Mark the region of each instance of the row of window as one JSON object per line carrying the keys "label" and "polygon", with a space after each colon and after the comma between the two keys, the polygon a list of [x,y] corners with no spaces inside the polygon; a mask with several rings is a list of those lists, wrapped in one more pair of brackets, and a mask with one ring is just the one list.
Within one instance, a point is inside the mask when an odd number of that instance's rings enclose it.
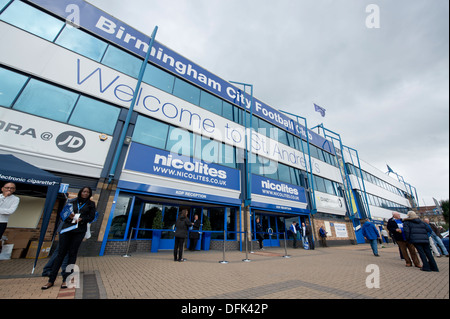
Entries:
{"label": "row of window", "polygon": [[57,121],[111,135],[113,134],[120,112],[120,108],[111,105],[65,89],[20,74],[0,67],[0,105],[9,108]]}
{"label": "row of window", "polygon": [[[0,16],[0,20],[7,22],[36,35],[119,71],[137,79],[142,62],[141,59],[83,31],[66,24],[62,21],[43,12],[25,3],[16,0],[9,5]],[[146,83],[228,119],[242,125],[244,124],[244,111],[240,108],[229,103],[189,83],[154,66],[149,64],[142,80]],[[270,131],[276,131],[279,141],[295,149],[302,150],[299,138],[255,116],[252,120],[252,126],[258,132],[261,128],[262,133],[269,137]],[[334,166],[338,166],[334,156],[313,145],[309,145],[311,156]],[[2,0],[4,4],[0,8],[6,5],[7,0]]]}
{"label": "row of window", "polygon": [[138,115],[132,139],[135,142],[170,151],[178,154],[196,158],[203,161],[216,163],[234,168],[237,168],[236,159],[236,148],[227,144],[222,143],[171,125],[140,115]]}
{"label": "row of window", "polygon": [[[404,197],[404,193],[401,190],[394,186],[386,182],[371,174],[366,172],[363,170],[361,170],[362,174],[362,177],[365,182],[367,181],[373,184],[383,188],[397,195]],[[347,169],[349,173],[361,178],[360,169],[355,166],[351,164],[347,163]]]}
{"label": "row of window", "polygon": [[[375,206],[395,211],[406,214],[408,212],[409,208],[405,206],[399,204],[385,199],[368,193],[366,193],[369,204]],[[363,196],[361,192],[359,191],[358,190],[359,196]]]}

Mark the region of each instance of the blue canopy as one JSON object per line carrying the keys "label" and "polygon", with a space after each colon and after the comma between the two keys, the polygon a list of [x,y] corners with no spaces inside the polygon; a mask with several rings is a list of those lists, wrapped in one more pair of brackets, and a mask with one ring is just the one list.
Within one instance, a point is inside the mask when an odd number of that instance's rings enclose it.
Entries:
{"label": "blue canopy", "polygon": [[54,205],[58,194],[61,178],[32,165],[10,154],[0,154],[0,180],[8,182],[31,184],[47,187],[47,194],[44,207],[43,217],[36,257],[34,263],[32,273],[34,273],[40,251],[48,226]]}

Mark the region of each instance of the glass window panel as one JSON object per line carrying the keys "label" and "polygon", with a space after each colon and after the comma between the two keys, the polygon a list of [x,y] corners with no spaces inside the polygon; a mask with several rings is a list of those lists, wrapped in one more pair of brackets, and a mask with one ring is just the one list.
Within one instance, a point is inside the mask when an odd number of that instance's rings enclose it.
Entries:
{"label": "glass window panel", "polygon": [[222,144],[222,149],[221,147],[222,152],[220,155],[219,160],[219,164],[221,164],[229,167],[236,168],[236,159],[235,149],[234,147],[227,144]]}
{"label": "glass window panel", "polygon": [[138,77],[142,63],[140,59],[134,56],[111,45],[110,45],[107,50],[101,62],[105,65],[115,69],[121,72],[136,78]]}
{"label": "glass window panel", "polygon": [[139,115],[137,119],[132,139],[133,141],[147,145],[162,149],[165,149],[169,127],[167,124],[159,122],[149,118]]}
{"label": "glass window panel", "polygon": [[222,239],[223,241],[224,236],[223,232],[224,228],[225,208],[210,208],[209,211],[209,215],[212,231],[221,231],[218,233],[211,233],[211,239]]}
{"label": "glass window panel", "polygon": [[28,78],[20,74],[1,68],[0,69],[0,106],[10,107],[17,95],[23,87],[26,82]]}
{"label": "glass window panel", "polygon": [[279,179],[278,174],[278,165],[279,163],[274,161],[268,160],[266,160],[266,162],[264,165],[264,175],[265,177],[278,180]]}
{"label": "glass window panel", "polygon": [[251,173],[253,174],[262,175],[264,174],[262,165],[260,159],[261,157],[258,156],[252,153],[250,156],[251,169]]}
{"label": "glass window panel", "polygon": [[111,105],[99,101],[83,96],[81,96],[70,118],[69,123],[70,124],[110,135],[113,134],[119,115],[120,109]]}
{"label": "glass window panel", "polygon": [[278,176],[280,181],[283,181],[287,183],[291,183],[294,184],[291,180],[291,176],[290,167],[284,164],[280,163],[278,163]]}
{"label": "glass window panel", "polygon": [[223,107],[222,116],[232,121],[233,121],[233,105],[224,101],[223,103]]}
{"label": "glass window panel", "polygon": [[[150,203],[145,203],[145,204],[140,220],[139,228],[148,229],[152,229],[154,219],[158,213],[162,213],[162,205]],[[137,238],[144,239],[151,239],[152,237],[152,231],[144,230],[139,230],[138,233]]]}
{"label": "glass window panel", "polygon": [[323,150],[318,148],[317,151],[318,155],[318,159],[324,162],[326,161],[325,158]]}
{"label": "glass window panel", "polygon": [[[310,144],[309,147],[310,151],[310,155],[315,158],[319,158],[318,151],[318,150],[315,146]],[[305,152],[307,152],[307,148],[305,146]]]}
{"label": "glass window panel", "polygon": [[327,193],[332,195],[336,195],[335,190],[333,186],[332,181],[328,180],[329,179],[324,179],[325,188]]}
{"label": "glass window panel", "polygon": [[235,122],[242,125],[244,124],[244,111],[238,107],[234,106],[233,105],[234,119],[233,117],[234,122]]}
{"label": "glass window panel", "polygon": [[[227,240],[232,240],[236,239],[236,233],[234,233],[236,230],[236,216],[237,216],[235,208],[226,208],[227,213]],[[234,232],[232,233],[228,233],[229,232]]]}
{"label": "glass window panel", "polygon": [[221,144],[216,141],[210,139],[206,137],[201,137],[201,159],[206,162],[212,162],[217,163],[219,160],[220,146]]}
{"label": "glass window panel", "polygon": [[178,78],[176,78],[174,87],[173,94],[174,95],[191,103],[197,105],[199,105],[200,97],[200,89],[194,86],[189,83]]}
{"label": "glass window panel", "polygon": [[179,128],[173,127],[171,126],[169,130],[169,137],[167,141],[166,150],[174,153],[191,157],[193,156],[193,149],[194,143],[193,134],[186,130]]}
{"label": "glass window panel", "polygon": [[326,187],[325,189],[324,179],[318,176],[315,176],[314,174],[315,190],[326,193]]}
{"label": "glass window panel", "polygon": [[125,235],[127,227],[128,219],[132,201],[132,196],[129,195],[119,194],[114,210],[110,228],[108,235],[108,239],[125,239]]}
{"label": "glass window panel", "polygon": [[175,77],[172,75],[150,64],[148,64],[145,72],[143,78],[144,82],[149,84],[166,92],[172,93],[174,85]]}
{"label": "glass window panel", "polygon": [[62,122],[66,122],[73,108],[78,97],[78,94],[69,91],[49,84],[32,79],[27,85],[15,104],[13,108],[22,111]]}
{"label": "glass window panel", "polygon": [[2,9],[11,1],[13,0],[0,0],[0,13]]}
{"label": "glass window panel", "polygon": [[[172,206],[166,206],[164,207],[163,220],[163,229],[174,229],[175,224],[177,219],[178,211],[178,207]],[[164,239],[173,239],[174,237],[174,232],[172,231],[163,231],[161,234],[161,238]]]}
{"label": "glass window panel", "polygon": [[69,25],[66,26],[58,37],[55,43],[65,47],[80,54],[92,59],[96,61],[100,61],[107,47],[107,43],[88,34],[81,30],[76,28]]}
{"label": "glass window panel", "polygon": [[200,106],[205,109],[214,113],[221,116],[222,114],[222,100],[211,94],[205,91],[201,91]]}
{"label": "glass window panel", "polygon": [[[254,130],[258,132],[259,126],[259,118],[257,118],[257,117],[253,115],[252,120],[251,126]],[[248,122],[247,125],[250,126],[250,122]]]}
{"label": "glass window panel", "polygon": [[9,5],[5,11],[1,14],[0,19],[47,40],[53,42],[65,23],[21,1],[15,1],[10,5]]}

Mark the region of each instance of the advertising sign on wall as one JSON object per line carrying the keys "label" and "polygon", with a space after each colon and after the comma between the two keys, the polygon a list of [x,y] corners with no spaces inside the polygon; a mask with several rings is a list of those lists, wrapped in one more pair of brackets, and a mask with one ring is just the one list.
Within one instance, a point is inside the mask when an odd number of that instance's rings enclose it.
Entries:
{"label": "advertising sign on wall", "polygon": [[196,159],[147,146],[137,143],[132,143],[128,155],[124,169],[134,171],[181,180],[234,190],[240,190],[240,174],[238,170],[212,163],[207,163]]}
{"label": "advertising sign on wall", "polygon": [[100,133],[61,123],[5,108],[0,108],[0,150],[5,151],[32,154],[38,157],[53,160],[57,159],[63,162],[97,167],[102,168],[104,164],[112,139],[111,135],[104,139],[99,139]]}

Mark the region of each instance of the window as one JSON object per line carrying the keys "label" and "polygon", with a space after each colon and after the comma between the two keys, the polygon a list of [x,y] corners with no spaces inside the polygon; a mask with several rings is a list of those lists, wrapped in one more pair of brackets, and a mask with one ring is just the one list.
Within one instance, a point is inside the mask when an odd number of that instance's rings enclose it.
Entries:
{"label": "window", "polygon": [[201,91],[200,106],[201,107],[209,111],[221,116],[222,114],[222,100],[221,100],[213,95],[205,91]]}
{"label": "window", "polygon": [[21,90],[26,82],[28,78],[24,76],[14,72],[1,68],[0,69],[0,106],[10,107],[14,100]]}
{"label": "window", "polygon": [[191,103],[195,105],[199,105],[200,99],[200,89],[194,86],[189,83],[178,78],[176,78],[174,87],[173,94],[174,95]]}
{"label": "window", "polygon": [[166,145],[168,131],[169,129],[169,125],[165,124],[143,116],[139,115],[136,123],[133,135],[133,141],[147,145],[162,149],[164,149]]}
{"label": "window", "polygon": [[233,121],[233,105],[224,101],[223,104],[222,116],[232,121]]}
{"label": "window", "polygon": [[[236,221],[237,217],[236,210],[235,208],[226,208],[226,212],[227,216],[226,215],[227,221],[227,240],[235,240],[237,234],[235,233],[236,229]],[[233,233],[228,233],[231,232]]]}
{"label": "window", "polygon": [[234,147],[227,144],[222,144],[221,154],[219,156],[219,164],[221,164],[229,167],[236,168],[235,149]]}
{"label": "window", "polygon": [[118,118],[120,112],[119,108],[110,105],[84,96],[81,96],[68,123],[70,124],[110,135],[113,134]]}
{"label": "window", "polygon": [[[318,158],[319,158],[318,151],[318,150],[315,146],[310,143],[309,145],[310,151],[310,153],[311,157]],[[307,150],[305,147],[305,152],[307,152]]]}
{"label": "window", "polygon": [[329,179],[324,179],[325,188],[327,193],[332,195],[336,195],[335,188],[334,189],[332,181],[328,180]]}
{"label": "window", "polygon": [[66,26],[58,37],[55,43],[60,45],[80,54],[92,59],[96,61],[100,61],[107,47],[107,43],[104,42],[76,28],[69,25]]}
{"label": "window", "polygon": [[172,75],[152,65],[148,64],[143,77],[143,81],[157,88],[169,93],[172,93],[174,85],[175,77]]}
{"label": "window", "polygon": [[169,132],[169,137],[167,141],[166,150],[181,155],[192,157],[193,155],[193,134],[186,130],[174,127],[170,127]]}
{"label": "window", "polygon": [[107,50],[102,60],[103,64],[135,78],[139,76],[140,69],[143,62],[138,58],[119,49],[115,47],[110,45]]}
{"label": "window", "polygon": [[291,180],[291,174],[290,167],[281,163],[278,163],[278,172],[279,180],[287,183],[291,183],[294,184]]}
{"label": "window", "polygon": [[261,160],[262,160],[264,171],[264,175],[265,177],[277,180],[279,179],[278,174],[278,164],[280,163],[261,157],[258,158]]}
{"label": "window", "polygon": [[15,1],[0,15],[0,20],[2,20],[45,39],[49,41],[53,42],[56,37],[64,25],[64,22],[53,17],[21,1]]}
{"label": "window", "polygon": [[0,0],[0,13],[6,5],[11,1],[13,0]]}
{"label": "window", "polygon": [[218,233],[211,233],[211,239],[222,239],[222,241],[224,237],[223,230],[224,230],[225,208],[209,208],[209,215],[212,231],[222,231]]}
{"label": "window", "polygon": [[216,141],[210,139],[199,135],[195,135],[195,147],[194,156],[206,162],[210,162],[217,163],[219,159],[220,148],[219,150],[220,144]]}
{"label": "window", "polygon": [[326,193],[327,192],[325,187],[324,180],[323,178],[314,175],[315,189],[316,190],[320,192]]}
{"label": "window", "polygon": [[62,122],[67,122],[68,119],[77,100],[79,95],[64,89],[39,81],[32,79],[27,85],[15,104],[13,108],[22,111]]}

